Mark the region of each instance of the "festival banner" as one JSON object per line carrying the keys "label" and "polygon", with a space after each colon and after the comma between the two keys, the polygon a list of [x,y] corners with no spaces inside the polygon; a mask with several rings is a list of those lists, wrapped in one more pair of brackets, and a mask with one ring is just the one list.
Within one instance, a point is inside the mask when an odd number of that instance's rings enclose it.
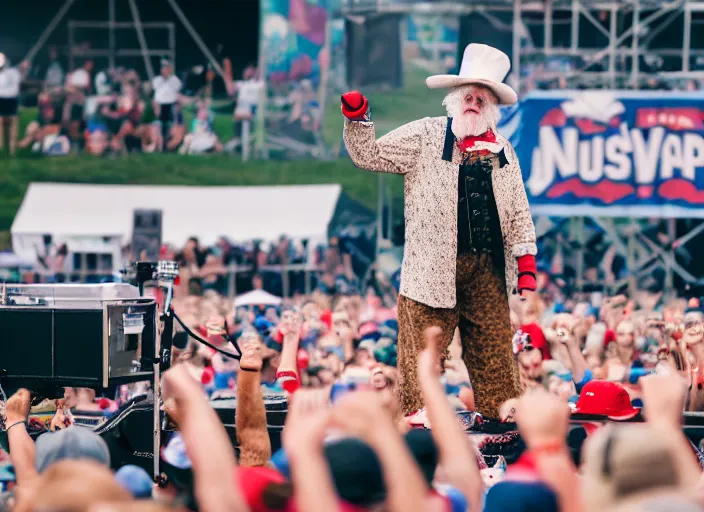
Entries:
{"label": "festival banner", "polygon": [[704,94],[694,93],[607,91],[583,91],[534,92],[519,104],[504,111],[499,131],[510,139],[516,150],[522,169],[531,208],[535,215],[570,216],[704,218]]}
{"label": "festival banner", "polygon": [[323,101],[329,77],[331,42],[330,34],[331,30],[330,13],[337,9],[335,0],[261,0],[262,28],[260,50],[267,83],[268,96],[266,131],[271,143],[278,148],[287,148],[294,153],[315,153],[321,141],[319,136],[323,114]]}

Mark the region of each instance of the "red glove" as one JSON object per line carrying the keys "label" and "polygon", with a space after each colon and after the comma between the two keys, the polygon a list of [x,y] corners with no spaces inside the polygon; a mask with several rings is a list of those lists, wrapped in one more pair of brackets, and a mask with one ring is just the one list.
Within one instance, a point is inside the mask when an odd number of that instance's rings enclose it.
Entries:
{"label": "red glove", "polygon": [[346,92],[341,96],[342,108],[342,112],[344,116],[351,120],[359,120],[363,118],[367,112],[368,108],[368,99],[358,91]]}
{"label": "red glove", "polygon": [[531,255],[527,255],[517,258],[518,270],[518,283],[517,290],[520,295],[524,291],[535,291],[537,287],[536,278],[537,268],[535,256]]}

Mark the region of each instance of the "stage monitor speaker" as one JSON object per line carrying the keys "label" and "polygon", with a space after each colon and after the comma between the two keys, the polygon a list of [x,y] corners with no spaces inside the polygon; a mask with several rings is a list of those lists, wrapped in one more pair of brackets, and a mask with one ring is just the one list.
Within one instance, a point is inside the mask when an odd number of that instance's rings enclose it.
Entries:
{"label": "stage monitor speaker", "polygon": [[0,382],[7,391],[24,386],[36,391],[69,386],[99,389],[110,388],[122,383],[149,379],[153,374],[153,363],[156,353],[156,322],[157,308],[154,299],[140,298],[135,287],[124,284],[100,285],[19,285],[7,288],[6,304],[0,306]]}
{"label": "stage monitor speaker", "polygon": [[162,235],[162,210],[147,210],[139,209],[134,211],[132,244],[133,252],[133,257],[135,261],[156,261],[160,259],[160,254]]}
{"label": "stage monitor speaker", "polygon": [[385,14],[359,18],[355,17],[346,19],[345,23],[347,60],[347,82],[351,88],[380,87],[399,88],[403,87],[403,69],[400,25],[403,17],[393,14]]}

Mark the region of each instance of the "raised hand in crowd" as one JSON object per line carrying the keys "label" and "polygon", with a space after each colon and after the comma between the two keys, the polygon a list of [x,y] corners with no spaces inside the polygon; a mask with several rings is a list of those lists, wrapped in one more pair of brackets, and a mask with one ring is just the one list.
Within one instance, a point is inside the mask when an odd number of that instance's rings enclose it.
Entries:
{"label": "raised hand in crowd", "polygon": [[177,423],[192,465],[195,497],[201,509],[211,511],[246,511],[247,508],[238,488],[235,484],[237,463],[234,450],[226,431],[215,410],[211,407],[201,386],[192,376],[184,365],[177,365],[164,373],[162,380],[164,407],[169,416]]}
{"label": "raised hand in crowd", "polygon": [[583,381],[589,367],[580,347],[580,343],[574,332],[563,328],[559,328],[556,334],[558,342],[562,344],[566,349],[567,355],[569,359],[572,376],[574,382],[579,383]]}
{"label": "raised hand in crowd", "polygon": [[14,467],[18,486],[25,486],[39,475],[35,467],[35,458],[36,448],[26,429],[31,407],[31,393],[26,389],[19,389],[6,401],[6,428],[10,450],[10,458]]}
{"label": "raised hand in crowd", "polygon": [[240,449],[240,457],[239,462],[242,467],[263,466],[271,457],[272,452],[271,444],[267,429],[266,410],[261,389],[262,345],[259,340],[250,338],[241,345],[242,355],[240,362],[240,371],[237,381],[237,412],[235,416],[236,434]]}
{"label": "raised hand in crowd", "polygon": [[309,512],[328,512],[337,510],[337,499],[335,489],[324,454],[323,443],[328,428],[330,424],[331,414],[329,407],[329,389],[326,396],[319,390],[310,390],[300,389],[296,394],[290,404],[282,437],[282,441],[290,464],[291,478],[293,485],[296,490],[295,497],[297,508]]}
{"label": "raised hand in crowd", "polygon": [[677,440],[676,457],[683,482],[694,490],[698,485],[703,471],[692,455],[691,446],[682,429],[683,414],[687,389],[686,383],[678,373],[651,375],[641,378],[639,382],[642,390],[643,412],[648,423],[664,435]]}
{"label": "raised hand in crowd", "polygon": [[565,402],[543,390],[533,390],[519,400],[516,415],[516,421],[521,435],[529,452],[533,456],[541,479],[556,492],[561,512],[582,512],[583,506],[580,489],[580,482],[566,443],[570,410]]}
{"label": "raised hand in crowd", "polygon": [[426,409],[426,413],[432,428],[432,434],[439,451],[439,464],[448,482],[462,493],[468,501],[470,510],[480,510],[483,496],[483,484],[470,439],[464,431],[449,403],[439,379],[441,371],[439,363],[442,344],[442,330],[438,327],[431,327],[425,331],[426,347],[418,356],[418,378]]}
{"label": "raised hand in crowd", "polygon": [[380,461],[387,493],[386,508],[389,512],[423,511],[427,492],[427,486],[419,469],[391,417],[383,408],[380,397],[372,391],[357,391],[342,396],[332,409],[332,424],[346,433],[361,439],[373,449]]}
{"label": "raised hand in crowd", "polygon": [[301,315],[296,311],[287,310],[282,313],[281,321],[279,327],[279,331],[283,336],[281,358],[279,366],[277,370],[277,379],[282,385],[285,391],[292,393],[298,389],[300,381],[300,377],[298,373],[298,354],[301,332]]}

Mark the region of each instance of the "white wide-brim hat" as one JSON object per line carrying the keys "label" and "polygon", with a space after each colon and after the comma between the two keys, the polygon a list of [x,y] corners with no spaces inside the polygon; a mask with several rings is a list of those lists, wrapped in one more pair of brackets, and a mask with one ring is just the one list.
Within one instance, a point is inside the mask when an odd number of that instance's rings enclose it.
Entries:
{"label": "white wide-brim hat", "polygon": [[489,89],[495,94],[502,105],[513,105],[519,100],[515,91],[509,86],[503,83],[510,70],[511,65],[509,57],[499,49],[483,44],[472,43],[465,48],[458,76],[449,74],[429,76],[426,80],[427,86],[432,89],[449,88],[474,84],[483,86]]}

